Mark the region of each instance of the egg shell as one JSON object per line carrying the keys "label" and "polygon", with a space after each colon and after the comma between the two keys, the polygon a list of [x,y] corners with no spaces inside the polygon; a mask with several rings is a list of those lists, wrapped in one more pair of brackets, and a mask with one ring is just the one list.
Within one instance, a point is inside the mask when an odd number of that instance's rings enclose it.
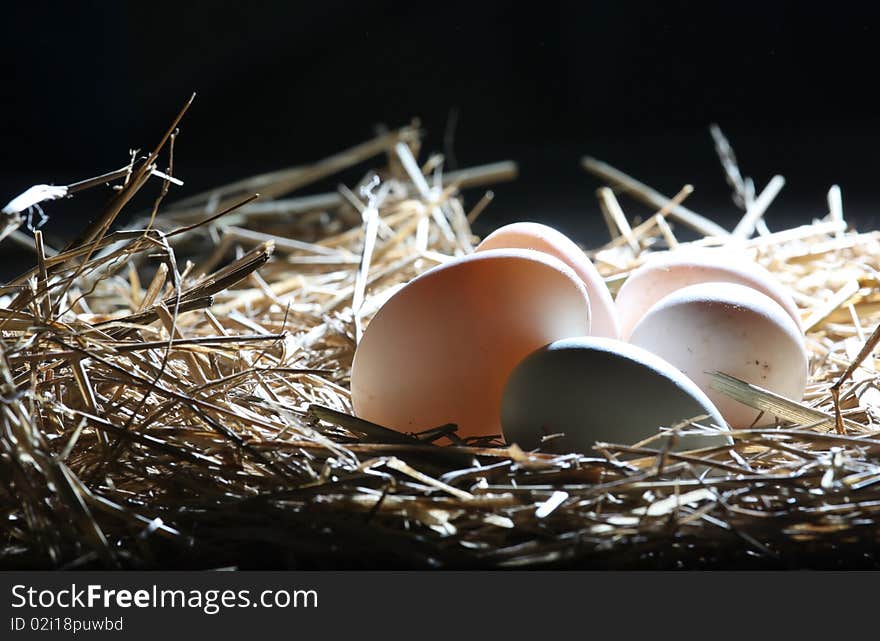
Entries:
{"label": "egg shell", "polygon": [[628,340],[633,329],[651,306],[670,293],[687,286],[707,282],[730,282],[750,287],[772,298],[788,313],[799,329],[802,327],[799,312],[790,293],[768,270],[748,259],[723,250],[701,249],[691,249],[661,254],[651,259],[632,273],[619,290],[615,300],[620,326],[621,338]]}
{"label": "egg shell", "polygon": [[562,337],[587,333],[591,324],[587,292],[574,271],[557,259],[541,252],[519,249],[481,251],[432,269],[407,284],[382,306],[367,327],[355,354],[351,377],[352,402],[357,416],[400,431],[417,431],[450,423],[458,424],[460,436],[500,434],[500,403],[503,386],[514,366],[534,349]]}
{"label": "egg shell", "polygon": [[531,222],[518,222],[501,227],[487,236],[476,248],[477,252],[493,249],[510,248],[520,248],[537,250],[554,256],[572,268],[585,285],[591,304],[591,335],[617,338],[619,334],[617,314],[613,299],[603,279],[593,264],[582,250],[564,234],[549,226]]}
{"label": "egg shell", "polygon": [[735,428],[773,424],[774,417],[766,414],[755,424],[760,412],[711,388],[709,371],[720,371],[796,401],[801,401],[807,380],[808,362],[803,335],[785,310],[771,298],[749,287],[730,283],[702,283],[681,289],[663,298],[650,309],[632,331],[631,342],[656,354],[680,369],[693,380],[717,406],[728,423]]}
{"label": "egg shell", "polygon": [[[732,442],[722,416],[697,385],[674,367],[657,356],[636,346],[613,339],[594,337],[577,337],[556,341],[535,351],[517,366],[505,386],[501,410],[504,437],[508,443],[515,443],[526,449],[537,448],[554,452],[590,451],[596,441],[633,444],[656,434],[661,430],[702,415],[709,416],[698,423],[702,426],[717,426],[713,434],[681,434],[674,449],[681,450],[709,447]],[[550,439],[541,445],[542,436],[564,432],[564,437]],[[689,426],[684,431],[697,432],[697,428]]]}

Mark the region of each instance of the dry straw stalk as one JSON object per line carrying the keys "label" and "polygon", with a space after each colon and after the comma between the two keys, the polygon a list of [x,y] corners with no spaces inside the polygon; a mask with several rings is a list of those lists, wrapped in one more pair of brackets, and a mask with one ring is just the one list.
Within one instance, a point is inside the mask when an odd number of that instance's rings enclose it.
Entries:
{"label": "dry straw stalk", "polygon": [[[689,188],[671,200],[605,163],[587,158],[583,165],[610,184],[599,192],[612,240],[591,253],[613,288],[652,251],[684,244],[673,232],[676,221],[709,234],[696,244],[734,245],[772,271],[795,293],[809,328],[811,379],[806,399],[782,399],[719,373],[715,384],[737,398],[779,417],[779,427],[738,431],[735,446],[681,454],[669,453],[669,431],[638,445],[598,443],[596,453],[559,455],[523,451],[494,439],[461,441],[452,425],[430,426],[420,434],[402,434],[352,416],[348,387],[350,364],[362,327],[395,289],[425,269],[473,250],[470,224],[492,199],[489,192],[468,212],[458,190],[512,178],[516,167],[506,162],[444,175],[438,158],[418,167],[419,127],[397,129],[317,163],[250,178],[167,207],[159,199],[154,214],[126,231],[111,231],[115,217],[136,192],[157,179],[166,193],[173,171],[158,171],[158,162],[174,139],[178,118],[152,154],[86,186],[115,181],[119,187],[106,211],[62,252],[52,253],[36,233],[34,268],[6,284],[0,319],[0,567],[407,567],[710,567],[874,566],[880,493],[880,397],[873,351],[880,315],[878,234],[847,230],[839,190],[829,195],[830,215],[800,228],[769,234],[763,217],[783,182],[776,178],[755,198],[753,182],[741,176],[725,139],[714,136],[745,219],[733,234],[683,205]],[[366,163],[373,167],[355,187],[317,196],[290,195],[315,181]],[[612,189],[660,210],[643,224],[631,224]]]}

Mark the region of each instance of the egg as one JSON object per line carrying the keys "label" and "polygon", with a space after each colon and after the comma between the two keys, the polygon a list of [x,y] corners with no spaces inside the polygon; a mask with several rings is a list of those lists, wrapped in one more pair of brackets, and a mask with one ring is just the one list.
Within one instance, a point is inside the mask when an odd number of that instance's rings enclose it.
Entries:
{"label": "egg", "polygon": [[772,424],[773,417],[765,414],[758,423],[759,411],[710,388],[709,371],[720,371],[791,399],[801,401],[808,376],[807,357],[803,335],[788,313],[773,299],[750,287],[729,283],[703,283],[682,288],[668,295],[652,306],[633,329],[631,342],[658,355],[678,368],[693,380],[717,406],[728,423],[735,428]]}
{"label": "egg", "polygon": [[564,234],[553,228],[542,224],[530,222],[518,222],[501,227],[486,237],[476,248],[477,252],[493,249],[506,248],[521,248],[537,250],[554,256],[572,268],[585,285],[591,304],[591,335],[617,338],[619,334],[617,315],[613,299],[603,279],[593,264],[581,249]]}
{"label": "egg", "polygon": [[[664,427],[670,427],[700,416],[709,417],[699,421],[710,433],[696,435],[698,429],[688,426],[675,445],[677,450],[716,446],[731,442],[727,428],[719,411],[693,381],[661,358],[639,347],[618,340],[596,337],[576,337],[556,341],[535,351],[517,365],[504,388],[501,410],[503,434],[506,441],[527,449],[539,447],[556,452],[590,451],[597,440],[631,445],[656,434]],[[542,437],[561,433],[565,435],[549,439],[542,445]]]}
{"label": "egg", "polygon": [[417,431],[450,423],[457,423],[459,436],[499,435],[501,394],[505,382],[515,365],[534,349],[563,337],[590,332],[590,306],[585,287],[572,269],[551,255],[524,249],[484,250],[429,270],[400,289],[378,311],[366,329],[354,357],[351,376],[352,403],[358,417],[401,431]]}
{"label": "egg", "polygon": [[751,287],[775,300],[800,328],[801,322],[798,310],[790,293],[768,270],[748,259],[717,249],[690,249],[657,255],[633,272],[619,290],[615,302],[620,325],[621,337],[625,340],[629,338],[634,327],[652,305],[668,294],[687,286],[705,282],[729,282]]}

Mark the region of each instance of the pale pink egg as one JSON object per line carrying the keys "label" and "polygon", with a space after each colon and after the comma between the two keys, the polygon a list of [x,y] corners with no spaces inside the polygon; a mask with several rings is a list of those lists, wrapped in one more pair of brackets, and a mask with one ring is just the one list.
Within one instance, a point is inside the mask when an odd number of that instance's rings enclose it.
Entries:
{"label": "pale pink egg", "polygon": [[697,384],[715,405],[729,424],[735,428],[772,424],[775,417],[765,414],[759,418],[760,411],[744,404],[712,388],[709,372],[720,371],[795,401],[802,400],[808,373],[808,360],[803,334],[787,312],[774,300],[753,288],[733,283],[707,282],[682,288],[663,298],[650,308],[634,328],[630,339],[631,343],[656,354],[680,370]]}
{"label": "pale pink egg", "polygon": [[790,293],[769,271],[747,258],[737,256],[724,250],[706,249],[690,249],[656,255],[633,272],[620,289],[615,300],[622,339],[628,339],[635,326],[651,306],[670,293],[687,286],[707,282],[728,282],[750,287],[770,297],[782,307],[800,329],[801,322],[798,310]]}
{"label": "pale pink egg", "polygon": [[619,334],[617,315],[614,302],[604,281],[593,264],[581,249],[564,234],[551,227],[541,224],[529,222],[517,222],[500,228],[489,235],[477,246],[476,251],[505,248],[520,248],[536,250],[552,255],[572,268],[585,285],[591,306],[592,335],[603,337],[617,338]]}
{"label": "pale pink egg", "polygon": [[419,431],[449,423],[458,424],[460,436],[500,434],[500,407],[503,387],[511,371],[525,356],[541,346],[561,338],[589,334],[590,310],[586,289],[577,274],[563,262],[545,253],[522,249],[484,250],[427,271],[394,294],[380,309],[368,325],[355,354],[351,377],[352,403],[358,417],[401,431]]}

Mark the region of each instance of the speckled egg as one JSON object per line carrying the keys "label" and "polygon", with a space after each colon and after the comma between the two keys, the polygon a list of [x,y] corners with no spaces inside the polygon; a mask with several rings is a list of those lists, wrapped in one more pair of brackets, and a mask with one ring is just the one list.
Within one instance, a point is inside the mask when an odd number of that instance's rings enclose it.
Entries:
{"label": "speckled egg", "polygon": [[689,249],[655,255],[633,272],[618,291],[615,302],[620,324],[621,338],[628,340],[635,326],[651,306],[670,293],[687,286],[707,282],[730,282],[750,287],[768,296],[777,302],[800,328],[801,324],[799,312],[789,291],[767,270],[751,260],[720,249]]}
{"label": "speckled egg", "polygon": [[717,406],[728,423],[735,428],[772,424],[774,417],[766,415],[759,417],[760,412],[710,388],[709,371],[720,371],[791,399],[801,401],[807,380],[807,356],[803,335],[788,313],[774,300],[750,287],[729,283],[710,282],[689,286],[673,292],[652,306],[633,329],[631,342],[658,355],[678,368],[694,381]]}

